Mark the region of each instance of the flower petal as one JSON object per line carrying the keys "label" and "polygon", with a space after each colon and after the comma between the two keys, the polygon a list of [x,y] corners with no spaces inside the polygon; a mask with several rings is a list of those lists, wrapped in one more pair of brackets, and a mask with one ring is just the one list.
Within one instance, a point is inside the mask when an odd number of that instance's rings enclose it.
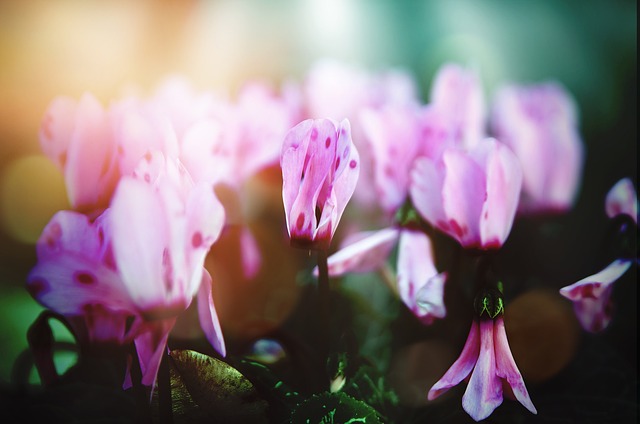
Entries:
{"label": "flower petal", "polygon": [[134,340],[139,359],[142,376],[142,384],[151,387],[150,396],[152,395],[161,361],[163,356],[166,352],[168,335],[175,323],[176,318],[155,321],[151,324],[147,324],[148,328],[137,337]]}
{"label": "flower petal", "polygon": [[531,412],[537,415],[537,411],[531,400],[525,385],[521,374],[516,365],[508,343],[504,322],[504,318],[501,316],[494,320],[494,339],[496,370],[496,375],[502,379],[506,379],[514,394],[517,400]]}
{"label": "flower petal", "polygon": [[598,332],[606,328],[611,319],[611,305],[610,298],[614,282],[622,276],[629,268],[633,261],[624,259],[618,259],[612,263],[603,270],[591,276],[585,278],[569,286],[564,287],[560,290],[560,294],[574,302],[574,310],[578,319],[585,330],[592,332]]}
{"label": "flower petal", "polygon": [[[440,277],[435,267],[431,242],[427,235],[421,231],[403,230],[400,235],[398,254],[397,273],[398,289],[400,297],[409,309],[426,324],[430,324],[434,318],[443,318],[446,314],[443,299],[445,278]],[[418,292],[422,294],[418,300]]]}
{"label": "flower petal", "polygon": [[478,322],[473,320],[470,331],[462,351],[459,357],[448,370],[432,387],[429,391],[427,396],[429,400],[434,400],[449,389],[457,385],[469,375],[474,368],[478,359],[480,350],[480,341],[479,326]]}
{"label": "flower petal", "polygon": [[51,160],[62,170],[66,165],[68,150],[76,123],[76,118],[77,102],[72,99],[64,97],[58,97],[51,102],[43,119],[40,128],[39,135],[40,145],[44,154]]}
{"label": "flower petal", "polygon": [[226,349],[221,327],[218,318],[212,296],[212,280],[210,274],[203,268],[202,278],[197,297],[197,305],[200,323],[207,339],[211,344],[222,356],[226,356]]}
{"label": "flower petal", "polygon": [[[344,247],[332,255],[328,259],[328,267],[329,275],[333,277],[341,276],[348,272],[369,272],[375,270],[383,265],[398,238],[398,230],[394,228],[387,228],[382,230],[374,232],[366,232],[358,233],[358,236],[364,236],[357,241]],[[317,274],[317,267],[313,272]]]}
{"label": "flower petal", "polygon": [[480,348],[478,360],[476,364],[462,399],[463,408],[474,420],[479,421],[488,417],[503,401],[502,390],[502,383],[496,374],[495,352],[494,341],[494,320],[481,320],[479,325],[480,327]]}
{"label": "flower petal", "polygon": [[624,178],[617,182],[610,190],[607,194],[605,204],[606,212],[608,217],[612,218],[619,214],[626,214],[632,217],[637,225],[638,217],[638,201],[636,192],[632,181],[628,178]]}
{"label": "flower petal", "polygon": [[420,157],[415,160],[411,174],[410,194],[415,208],[425,220],[435,227],[439,227],[438,223],[442,224],[446,224],[446,219],[442,199],[442,188],[444,181],[444,164],[440,161],[435,159],[423,157]]}

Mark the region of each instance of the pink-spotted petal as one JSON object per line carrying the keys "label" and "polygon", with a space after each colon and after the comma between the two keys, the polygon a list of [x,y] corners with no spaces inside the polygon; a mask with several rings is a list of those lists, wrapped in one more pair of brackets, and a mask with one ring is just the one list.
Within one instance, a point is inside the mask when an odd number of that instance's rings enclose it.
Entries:
{"label": "pink-spotted petal", "polygon": [[346,137],[351,145],[349,149],[349,153],[348,162],[341,174],[337,175],[335,180],[334,187],[336,202],[336,216],[332,223],[332,235],[334,234],[343,213],[356,188],[360,172],[360,157],[357,149],[351,140],[351,133],[349,121],[345,119],[340,124],[338,130],[341,138]]}
{"label": "pink-spotted petal", "polygon": [[496,362],[494,342],[494,320],[481,320],[479,325],[480,327],[480,350],[478,359],[462,399],[463,409],[476,421],[480,421],[488,417],[503,401],[502,390],[502,383],[500,379],[496,374]]}
{"label": "pink-spotted petal", "polygon": [[101,238],[104,239],[104,232],[101,236],[94,226],[90,223],[87,216],[73,211],[59,211],[52,218],[46,226],[40,236],[36,246],[38,259],[43,260],[50,256],[59,254],[63,252],[74,252],[90,258],[94,258],[98,260],[101,247]]}
{"label": "pink-spotted petal", "polygon": [[222,123],[213,119],[203,119],[189,128],[182,139],[180,154],[181,160],[195,181],[204,181],[215,183],[222,181],[228,181],[232,174],[235,162],[232,149],[233,147],[224,136]]}
{"label": "pink-spotted petal", "polygon": [[613,283],[621,277],[629,268],[633,262],[630,260],[618,259],[598,273],[583,279],[571,285],[560,289],[560,294],[574,302],[574,310],[578,319],[585,330],[595,333],[601,331],[607,327],[611,319],[612,314],[610,297],[613,289]]}
{"label": "pink-spotted petal", "polygon": [[290,130],[285,137],[282,148],[281,157],[281,165],[283,177],[283,200],[287,221],[287,227],[290,228],[289,219],[289,212],[298,194],[300,186],[300,182],[304,170],[305,162],[313,120],[309,119],[299,123]]}
{"label": "pink-spotted petal", "polygon": [[226,349],[222,331],[218,318],[212,296],[212,280],[210,274],[203,268],[202,278],[197,297],[197,305],[200,323],[207,339],[211,343],[212,347],[224,357],[226,354]]}
{"label": "pink-spotted petal", "polygon": [[170,281],[165,281],[166,262],[171,251],[169,227],[170,223],[165,206],[152,186],[143,181],[128,178],[124,178],[120,183],[112,201],[111,210],[113,237],[113,252],[120,274],[128,289],[133,301],[142,308],[155,307],[164,302]]}
{"label": "pink-spotted petal", "polygon": [[504,322],[504,318],[501,316],[494,320],[494,340],[496,368],[496,375],[501,378],[506,380],[513,392],[517,400],[531,412],[537,415],[537,411],[531,400],[523,380],[522,376],[517,367],[509,347]]}
{"label": "pink-spotted petal", "polygon": [[189,269],[193,271],[189,288],[186,292],[188,297],[195,295],[200,281],[199,269],[203,266],[205,257],[211,246],[219,237],[225,222],[225,213],[224,208],[213,192],[209,184],[202,182],[194,187],[189,195],[186,207],[186,222],[187,228],[185,244]]}
{"label": "pink-spotted petal", "polygon": [[637,225],[638,217],[638,201],[636,192],[632,181],[628,178],[624,178],[617,182],[610,190],[607,194],[605,203],[606,215],[612,218],[620,214],[626,214],[632,217]]}
{"label": "pink-spotted petal", "polygon": [[[398,238],[398,230],[394,228],[387,228],[380,231],[357,233],[363,237],[356,241],[343,247],[342,249],[332,255],[328,259],[328,265],[329,275],[333,277],[341,276],[349,272],[368,272],[376,270],[383,265]],[[317,268],[313,270],[317,276]]]}
{"label": "pink-spotted petal", "polygon": [[480,347],[480,332],[478,321],[473,321],[466,341],[462,351],[459,357],[446,372],[432,387],[429,391],[427,398],[432,401],[451,388],[457,385],[469,375],[476,365],[479,357]]}
{"label": "pink-spotted petal", "polygon": [[58,166],[62,170],[66,166],[68,150],[76,123],[76,119],[77,102],[72,99],[64,97],[58,97],[51,102],[43,119],[40,128],[39,135],[40,145],[44,154]]}

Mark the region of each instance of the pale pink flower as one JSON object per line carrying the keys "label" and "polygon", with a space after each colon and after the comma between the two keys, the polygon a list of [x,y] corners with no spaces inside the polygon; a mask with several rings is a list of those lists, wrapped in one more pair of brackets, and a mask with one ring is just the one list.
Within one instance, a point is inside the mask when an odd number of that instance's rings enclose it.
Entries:
{"label": "pale pink flower", "polygon": [[624,178],[617,182],[606,195],[605,206],[606,213],[609,218],[613,218],[618,215],[623,214],[629,215],[637,225],[638,217],[638,201],[635,189],[632,181],[628,178]]}
{"label": "pale pink flower", "polygon": [[580,184],[584,158],[584,146],[578,130],[578,118],[575,104],[569,93],[558,83],[550,82],[526,86],[508,85],[501,87],[496,94],[492,114],[492,128],[496,137],[509,146],[520,160],[523,168],[523,178],[522,201],[519,208],[523,213],[552,212],[563,212],[571,208],[576,197]]}
{"label": "pale pink flower", "polygon": [[576,315],[580,323],[585,330],[595,333],[604,330],[610,322],[612,317],[613,307],[611,300],[611,295],[613,287],[613,283],[619,279],[630,267],[633,261],[626,259],[617,259],[601,271],[593,275],[587,277],[573,284],[560,289],[560,294],[573,302]]}
{"label": "pale pink flower", "polygon": [[358,152],[352,142],[349,121],[345,120],[338,125],[328,119],[306,120],[293,127],[287,134],[283,143],[280,163],[283,177],[283,199],[287,226],[292,245],[304,248],[317,249],[327,249],[346,206],[354,191],[358,178],[360,166]]}
{"label": "pale pink flower", "polygon": [[[390,253],[394,246],[398,245],[397,274],[397,282],[391,289],[395,291],[403,302],[420,321],[427,325],[431,324],[435,319],[440,319],[446,317],[446,309],[444,303],[444,287],[447,277],[447,273],[438,273],[434,263],[433,251],[430,240],[425,233],[407,228],[388,228],[378,231],[357,233],[345,239],[342,248],[327,259],[329,276],[336,277],[350,272],[359,273],[374,271],[383,267],[388,259]],[[317,268],[313,271],[317,274]]]}
{"label": "pale pink flower", "polygon": [[74,209],[89,212],[99,209],[104,209],[108,204],[119,177],[119,171],[116,158],[117,148],[107,113],[101,105],[91,94],[85,93],[78,102],[64,97],[55,99],[50,105],[43,119],[39,135],[42,151],[63,171],[69,202]]}
{"label": "pale pink flower", "polygon": [[[615,260],[602,270],[575,283],[560,289],[560,294],[573,302],[575,313],[580,323],[585,330],[594,333],[604,330],[612,320],[613,307],[611,296],[614,283],[630,268],[633,263],[637,263],[637,258],[629,257],[624,257]],[[633,184],[630,179],[625,178],[616,183],[606,195],[605,210],[610,219],[622,214],[630,216],[637,225],[638,200]]]}
{"label": "pale pink flower", "polygon": [[442,66],[438,71],[432,84],[430,96],[430,104],[447,119],[453,139],[457,144],[466,148],[472,148],[485,137],[486,106],[482,87],[479,75],[472,69],[468,69],[456,64],[450,63]]}
{"label": "pale pink flower", "polygon": [[[39,302],[57,312],[74,317],[81,316],[90,321],[99,312],[113,313],[114,321],[101,319],[102,328],[93,326],[94,339],[114,339],[122,343],[135,339],[143,374],[142,383],[149,386],[154,383],[169,332],[174,325],[177,315],[188,307],[197,294],[200,320],[204,333],[214,348],[224,355],[225,346],[211,295],[211,278],[204,268],[204,259],[211,245],[219,236],[224,220],[224,211],[207,184],[194,184],[188,174],[177,161],[165,159],[161,152],[154,152],[141,162],[132,175],[121,179],[109,208],[92,223],[85,215],[70,211],[59,212],[46,227],[38,243],[38,263],[29,274],[27,288]],[[122,315],[135,318],[127,332],[120,320]]]}
{"label": "pale pink flower", "polygon": [[485,317],[473,320],[469,334],[459,358],[452,365],[442,378],[437,381],[428,392],[428,399],[433,400],[451,388],[457,385],[470,376],[462,401],[463,409],[476,421],[480,421],[490,416],[493,411],[503,402],[503,385],[509,385],[516,399],[532,413],[537,413],[528,393],[522,377],[515,363],[509,347],[502,314],[492,319]]}
{"label": "pale pink flower", "polygon": [[493,249],[501,247],[508,236],[512,226],[520,193],[522,181],[522,173],[519,161],[507,146],[492,139],[485,139],[469,151],[456,147],[446,147],[438,158],[420,157],[415,160],[411,176],[410,194],[416,209],[424,219],[437,228],[454,238],[465,248]]}

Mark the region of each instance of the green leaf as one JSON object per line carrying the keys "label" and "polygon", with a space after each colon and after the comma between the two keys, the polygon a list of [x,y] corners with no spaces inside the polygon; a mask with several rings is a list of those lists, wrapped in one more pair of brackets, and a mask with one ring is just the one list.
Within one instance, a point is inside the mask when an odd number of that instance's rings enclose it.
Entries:
{"label": "green leaf", "polygon": [[221,422],[235,423],[240,422],[266,422],[266,415],[267,403],[260,398],[252,383],[237,370],[225,362],[194,351],[186,350],[173,350],[170,354],[172,360],[171,376],[172,399],[174,410],[174,417],[177,421],[181,418],[192,418],[196,419],[205,417]]}
{"label": "green leaf", "polygon": [[363,402],[355,399],[341,392],[334,393],[326,392],[325,393],[314,395],[296,407],[291,416],[291,424],[335,424],[339,423],[350,424],[359,423],[374,424],[381,423],[380,419],[375,409]]}

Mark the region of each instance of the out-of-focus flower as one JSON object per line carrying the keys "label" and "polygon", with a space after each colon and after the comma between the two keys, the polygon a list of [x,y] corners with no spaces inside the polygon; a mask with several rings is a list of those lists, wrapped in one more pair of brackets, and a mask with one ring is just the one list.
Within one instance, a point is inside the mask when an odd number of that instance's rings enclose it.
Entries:
{"label": "out-of-focus flower", "polygon": [[638,219],[638,201],[635,189],[632,181],[628,178],[623,178],[614,185],[607,194],[605,201],[605,209],[606,213],[609,218],[614,218],[618,215],[624,214],[630,216],[637,225]]}
{"label": "out-of-focus flower", "polygon": [[579,188],[584,158],[584,147],[578,131],[578,118],[575,104],[569,93],[558,83],[549,82],[540,84],[524,86],[508,85],[501,87],[496,94],[492,114],[492,128],[497,139],[509,145],[521,162],[523,170],[523,182],[522,199],[519,209],[525,213],[552,212],[563,212],[571,208]]}
{"label": "out-of-focus flower", "polygon": [[618,259],[613,262],[603,270],[593,275],[587,277],[569,286],[563,287],[559,293],[574,303],[574,310],[579,321],[584,329],[590,332],[596,333],[601,331],[607,327],[612,318],[613,306],[611,300],[611,295],[614,283],[630,268],[632,260]]}
{"label": "out-of-focus flower", "polygon": [[420,157],[415,160],[411,176],[410,194],[415,208],[429,223],[457,240],[464,248],[492,249],[501,247],[510,232],[519,198],[522,182],[522,173],[519,161],[506,145],[499,143],[493,139],[485,139],[469,151],[456,147],[445,148],[438,158]]}
{"label": "out-of-focus flower", "polygon": [[522,377],[516,365],[508,343],[503,317],[504,309],[500,293],[496,290],[482,292],[477,298],[475,303],[477,316],[472,323],[470,331],[461,354],[441,379],[436,382],[428,392],[428,399],[433,400],[471,375],[462,400],[463,409],[476,421],[485,420],[503,401],[503,385],[508,385],[516,399],[532,413],[537,413],[528,393]]}
{"label": "out-of-focus flower", "polygon": [[[560,289],[560,294],[573,302],[576,315],[583,328],[589,332],[596,333],[605,329],[612,319],[613,307],[611,296],[614,282],[618,280],[631,266],[637,259],[636,257],[625,255],[615,260],[602,270],[575,283]],[[608,217],[613,219],[620,215],[628,215],[636,224],[634,230],[637,231],[637,219],[638,202],[636,192],[630,179],[625,178],[616,183],[606,195],[605,210]]]}
{"label": "out-of-focus flower", "polygon": [[372,232],[356,233],[345,240],[341,249],[328,258],[328,270],[330,276],[335,277],[351,272],[368,272],[383,268],[393,247],[398,243],[397,276],[397,283],[391,287],[399,296],[404,303],[418,319],[426,325],[431,324],[436,318],[440,319],[446,317],[446,309],[444,303],[444,287],[447,277],[447,273],[438,273],[434,263],[433,251],[430,240],[424,232],[407,228],[388,228]]}
{"label": "out-of-focus flower", "polygon": [[338,125],[328,119],[306,120],[293,127],[287,134],[283,143],[280,163],[283,177],[283,199],[287,226],[292,245],[308,249],[327,249],[345,208],[355,189],[360,169],[358,152],[352,142],[349,121],[345,120]]}
{"label": "out-of-focus flower", "polygon": [[481,83],[479,76],[474,70],[465,68],[456,64],[450,63],[442,66],[438,71],[431,86],[430,103],[448,122],[454,142],[468,149],[473,147],[485,137],[486,106]]}
{"label": "out-of-focus flower", "polygon": [[[224,210],[212,192],[209,184],[194,184],[185,169],[177,162],[157,151],[142,160],[132,175],[121,179],[109,208],[92,223],[85,215],[70,211],[60,211],[46,227],[38,243],[38,263],[28,276],[27,288],[36,300],[55,311],[72,317],[83,316],[87,322],[104,310],[114,313],[114,320],[101,320],[102,329],[90,324],[96,339],[113,339],[117,342],[135,341],[143,373],[142,384],[153,385],[169,333],[178,315],[189,306],[193,297],[197,295],[200,320],[204,333],[214,348],[224,355],[225,346],[211,295],[211,278],[203,266],[207,252],[220,233],[224,220]],[[126,329],[120,319],[121,314],[134,318],[133,325]]]}

